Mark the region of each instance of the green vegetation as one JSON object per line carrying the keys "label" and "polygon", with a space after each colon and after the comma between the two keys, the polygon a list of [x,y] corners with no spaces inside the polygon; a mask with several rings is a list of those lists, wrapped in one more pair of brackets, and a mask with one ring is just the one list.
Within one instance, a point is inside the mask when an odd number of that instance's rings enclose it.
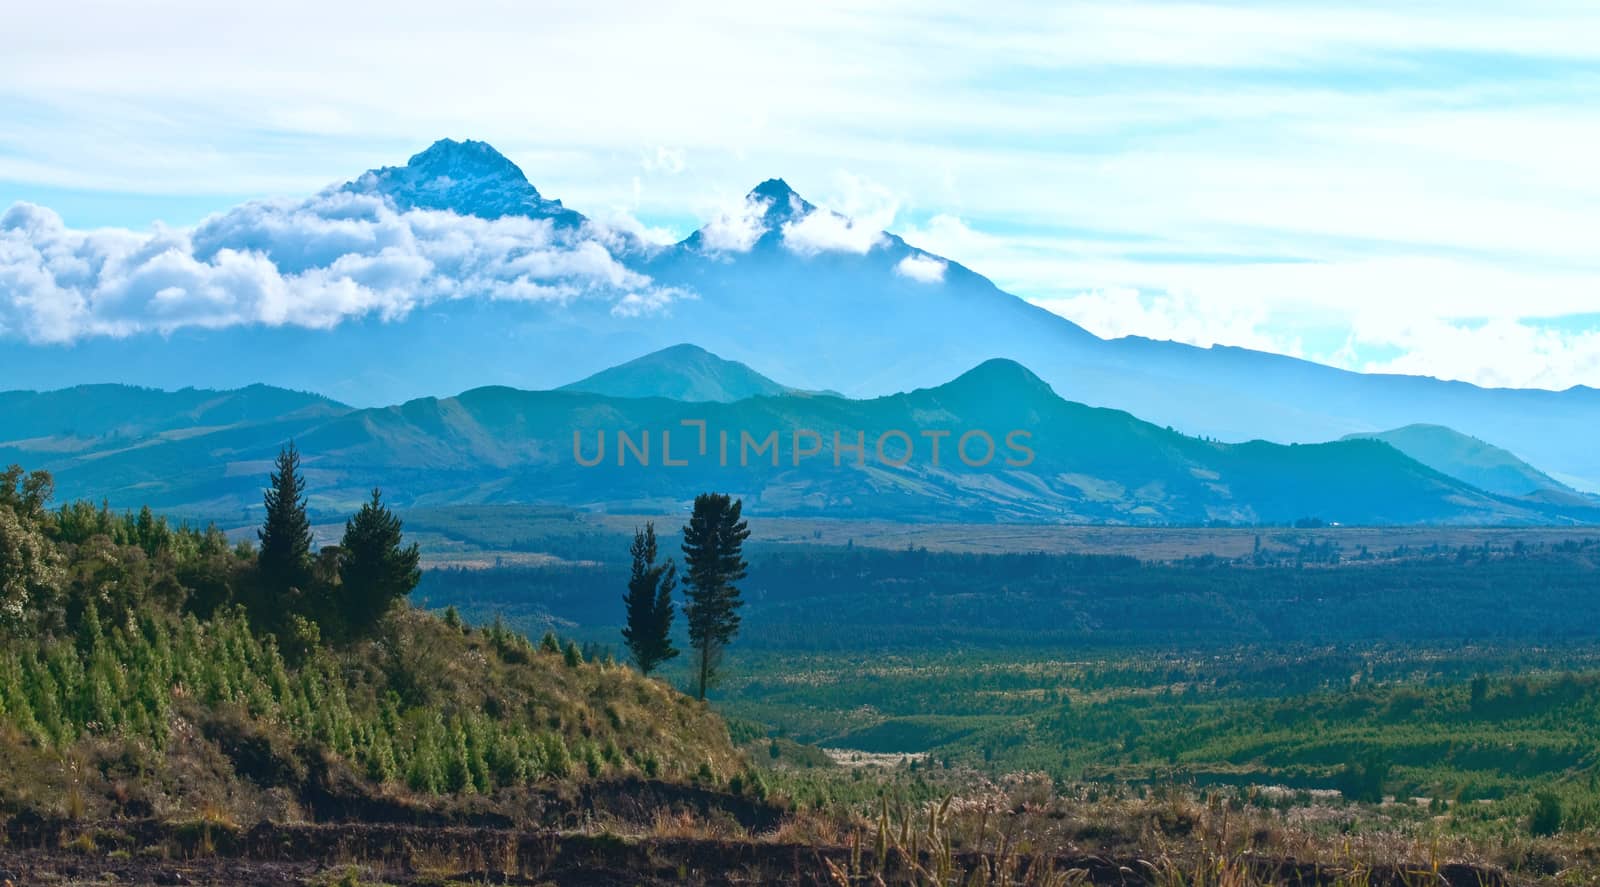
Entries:
{"label": "green vegetation", "polygon": [[[627,639],[671,649],[672,569],[650,525],[634,535],[630,563],[425,573],[422,587],[455,603],[436,617],[404,605],[420,556],[377,491],[346,523],[341,544],[312,551],[296,454],[285,449],[274,469],[261,548],[144,512],[119,514],[80,501],[52,509],[50,477],[11,469],[0,480],[0,586],[6,606],[0,662],[0,816],[28,811],[18,834],[83,856],[133,847],[104,823],[137,820],[182,858],[241,851],[249,823],[475,823],[562,828],[488,863],[453,848],[441,872],[508,872],[562,846],[658,871],[737,851],[790,878],[794,845],[813,847],[818,876],[933,884],[983,869],[1012,884],[1149,860],[1155,883],[1284,883],[1283,859],[1339,868],[1338,883],[1389,883],[1380,872],[1459,859],[1584,884],[1600,809],[1600,649],[1587,622],[1600,547],[1588,542],[1354,553],[1315,539],[1246,557],[1153,565],[1130,558],[1071,555],[979,556],[846,548],[763,547],[745,570],[746,523],[732,497],[707,497],[683,533],[691,643],[742,641],[713,701],[733,719],[615,662],[602,645],[634,601]],[[354,832],[337,840],[403,842],[407,872],[419,868],[415,847],[481,838],[445,829],[433,834]],[[668,657],[659,672],[703,691],[716,673]],[[1500,640],[1463,648],[1417,633],[1449,608],[1435,638],[1468,631]],[[1566,640],[1526,641],[1565,619]],[[535,645],[522,629],[560,622]]]}
{"label": "green vegetation", "polygon": [[[1503,545],[1343,548],[1332,535],[1281,533],[1288,543],[1267,535],[1262,550],[1232,558],[1202,556],[1171,563],[1150,563],[1126,556],[1034,554],[978,555],[931,551],[770,544],[751,548],[740,646],[753,650],[916,653],[951,649],[1058,649],[1169,646],[1196,649],[1248,644],[1569,643],[1600,638],[1600,542],[1593,538],[1526,544],[1519,539]],[[455,606],[473,622],[500,616],[535,633],[556,624],[584,639],[610,641],[620,626],[614,591],[627,583],[626,563],[606,561],[495,569],[427,570],[418,589],[419,600],[429,607]]]}
{"label": "green vegetation", "polygon": [[51,511],[49,475],[12,469],[0,478],[0,583],[6,603],[0,686],[0,810],[41,809],[73,817],[159,813],[182,818],[213,810],[232,819],[305,816],[330,803],[429,805],[529,788],[543,782],[635,774],[690,779],[705,771],[720,781],[743,768],[720,719],[684,696],[608,661],[587,661],[572,643],[558,653],[496,623],[477,630],[397,605],[416,580],[416,549],[402,546],[400,522],[384,509],[378,494],[348,523],[343,545],[310,553],[295,452],[285,449],[274,474],[261,548],[229,545],[219,530],[171,524],[147,511],[121,515],[79,501]]}
{"label": "green vegetation", "polygon": [[736,717],[772,724],[780,736],[865,752],[929,756],[933,765],[996,772],[1047,772],[1060,785],[1229,787],[1274,792],[1286,805],[1312,806],[1319,793],[1337,792],[1348,800],[1376,803],[1385,799],[1442,818],[1446,832],[1498,837],[1600,828],[1600,648],[1585,646],[1561,650],[1366,648],[1242,649],[1192,654],[1079,650],[1068,656],[1039,652],[868,656],[747,656],[725,689],[723,707]]}

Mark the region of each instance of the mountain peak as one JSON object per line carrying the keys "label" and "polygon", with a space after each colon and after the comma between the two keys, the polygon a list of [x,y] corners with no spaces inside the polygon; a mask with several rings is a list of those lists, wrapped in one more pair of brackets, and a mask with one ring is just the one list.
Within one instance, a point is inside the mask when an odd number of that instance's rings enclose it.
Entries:
{"label": "mountain peak", "polygon": [[925,392],[946,405],[961,404],[977,407],[987,412],[1006,413],[1036,409],[1061,402],[1060,398],[1049,385],[1027,368],[1014,360],[996,358],[987,360],[950,381]]}
{"label": "mountain peak", "polygon": [[786,200],[791,197],[798,198],[799,196],[783,178],[770,178],[758,184],[747,195],[752,198],[778,200]]}
{"label": "mountain peak", "polygon": [[742,363],[726,360],[694,344],[680,344],[656,351],[562,387],[560,390],[629,398],[658,397],[691,402],[732,402],[758,396],[774,396],[790,392],[788,388],[764,376]]}
{"label": "mountain peak", "polygon": [[[409,158],[406,168],[428,176],[446,176],[456,179],[496,177],[515,182],[527,183],[526,176],[519,167],[486,142],[468,139],[461,141],[445,138],[436,141],[427,148]],[[526,188],[536,196],[537,190],[529,183]]]}
{"label": "mountain peak", "polygon": [[769,229],[802,218],[816,210],[815,206],[804,199],[783,178],[770,178],[760,183],[748,193],[747,200],[766,204],[764,219]]}
{"label": "mountain peak", "polygon": [[953,380],[951,384],[994,386],[1014,389],[1018,388],[1039,390],[1054,393],[1049,385],[1025,366],[1013,360],[1002,358],[994,358],[987,360]]}
{"label": "mountain peak", "polygon": [[554,220],[560,226],[576,226],[584,220],[583,216],[562,206],[561,201],[544,199],[518,166],[485,141],[442,139],[410,157],[405,166],[372,169],[343,187],[345,191],[376,194],[389,198],[399,210],[420,209],[443,210],[490,219],[515,216]]}

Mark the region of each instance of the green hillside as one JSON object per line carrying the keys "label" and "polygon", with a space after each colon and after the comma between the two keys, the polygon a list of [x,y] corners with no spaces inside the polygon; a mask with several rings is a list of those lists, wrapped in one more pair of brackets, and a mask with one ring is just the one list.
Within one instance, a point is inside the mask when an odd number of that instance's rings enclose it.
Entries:
{"label": "green hillside", "polygon": [[608,659],[587,662],[576,646],[533,642],[496,624],[477,629],[401,606],[374,609],[361,624],[346,617],[354,591],[339,579],[343,555],[328,549],[305,562],[306,586],[276,592],[265,560],[248,545],[230,546],[220,532],[173,525],[145,512],[119,516],[80,502],[51,511],[47,478],[10,471],[0,489],[0,812],[23,810],[78,819],[128,816],[224,823],[307,820],[346,816],[411,821],[439,815],[526,818],[531,797],[574,783],[623,778],[723,783],[745,766],[722,721],[702,704]]}
{"label": "green hillside", "polygon": [[394,491],[403,506],[539,502],[626,513],[678,511],[700,489],[724,489],[742,497],[752,513],[947,521],[1140,524],[1283,523],[1304,519],[1350,524],[1482,524],[1587,522],[1600,515],[1588,501],[1532,501],[1495,496],[1433,469],[1380,442],[1358,440],[1297,447],[1258,442],[1230,444],[1187,436],[1121,412],[1064,401],[1028,370],[1013,362],[995,359],[944,385],[870,400],[795,394],[750,397],[728,404],[493,387],[382,408],[323,414],[301,410],[231,425],[135,438],[104,437],[63,447],[57,438],[0,444],[0,459],[49,468],[66,494],[249,523],[266,462],[291,437],[306,451],[315,511],[349,511],[376,485]]}

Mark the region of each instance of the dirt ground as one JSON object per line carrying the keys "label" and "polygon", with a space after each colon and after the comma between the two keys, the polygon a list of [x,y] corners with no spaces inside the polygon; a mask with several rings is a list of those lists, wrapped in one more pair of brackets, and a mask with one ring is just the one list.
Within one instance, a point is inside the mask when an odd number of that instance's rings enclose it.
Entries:
{"label": "dirt ground", "polygon": [[[808,846],[780,841],[620,836],[607,833],[353,823],[289,825],[261,824],[248,829],[202,824],[171,825],[149,821],[88,824],[29,819],[7,823],[7,844],[0,848],[0,877],[17,885],[45,884],[256,885],[430,884],[609,885],[814,885],[927,883],[921,870],[934,870],[936,861],[925,850],[915,862],[892,848],[881,862],[866,848]],[[1075,872],[1076,883],[1103,885],[1148,885],[1161,883],[1141,860],[1081,856],[1046,860],[1015,859],[1004,883],[1041,883],[1042,871]],[[1374,887],[1494,887],[1510,883],[1496,871],[1451,865],[1435,873],[1404,866],[1368,872],[1360,883]],[[1278,860],[1244,860],[1258,883],[1341,886],[1349,873]],[[959,853],[955,865],[969,880],[993,861]]]}

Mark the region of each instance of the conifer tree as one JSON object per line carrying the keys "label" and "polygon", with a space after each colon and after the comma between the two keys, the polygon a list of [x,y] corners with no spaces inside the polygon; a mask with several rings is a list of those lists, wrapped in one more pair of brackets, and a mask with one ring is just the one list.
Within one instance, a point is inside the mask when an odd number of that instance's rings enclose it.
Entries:
{"label": "conifer tree", "polygon": [[273,597],[289,594],[291,589],[306,590],[311,579],[310,558],[312,539],[306,508],[303,477],[299,474],[300,456],[291,440],[275,459],[275,470],[271,477],[271,485],[264,494],[265,521],[258,535],[261,544],[258,557],[260,575],[269,605]]}
{"label": "conifer tree", "polygon": [[380,491],[374,488],[371,499],[347,524],[339,547],[341,553],[339,609],[346,627],[353,635],[362,635],[375,624],[398,602],[410,594],[420,579],[418,546],[414,543],[408,547],[402,547],[402,521],[382,504]]}
{"label": "conifer tree", "polygon": [[686,568],[685,584],[688,600],[685,610],[690,640],[698,655],[698,697],[704,699],[709,685],[715,678],[721,652],[737,633],[741,623],[737,611],[742,605],[740,590],[735,584],[746,576],[747,564],[742,557],[742,544],[750,534],[747,523],[741,519],[742,500],[731,500],[727,494],[708,494],[697,495],[690,521],[683,529],[683,551]]}
{"label": "conifer tree", "polygon": [[647,675],[664,662],[680,654],[672,644],[670,635],[674,617],[673,592],[676,586],[676,566],[669,558],[665,563],[657,564],[657,543],[653,523],[647,522],[643,531],[637,531],[631,547],[632,569],[624,602],[626,610],[626,624],[622,631],[625,642],[641,672]]}

